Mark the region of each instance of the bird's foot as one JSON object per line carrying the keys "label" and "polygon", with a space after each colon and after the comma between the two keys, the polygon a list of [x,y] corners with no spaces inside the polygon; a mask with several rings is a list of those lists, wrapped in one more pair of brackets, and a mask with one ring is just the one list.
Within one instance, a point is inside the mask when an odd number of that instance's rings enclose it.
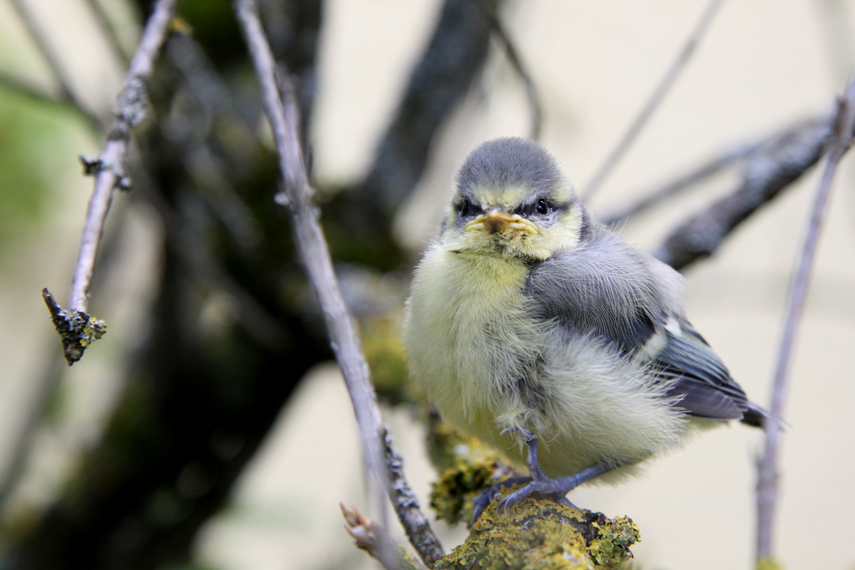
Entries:
{"label": "bird's foot", "polygon": [[564,504],[574,508],[578,508],[564,496],[580,483],[573,483],[568,485],[564,478],[560,479],[546,479],[542,481],[531,480],[526,486],[511,493],[500,501],[497,507],[497,511],[507,514],[509,507],[519,503],[526,498],[534,496],[539,497],[547,497],[558,503]]}
{"label": "bird's foot", "polygon": [[[497,508],[506,514],[508,508],[531,496],[541,496],[550,498],[557,502],[565,502],[575,508],[564,496],[581,484],[615,468],[615,465],[604,462],[597,463],[571,475],[557,479],[550,479],[544,475],[539,465],[537,452],[538,448],[537,437],[531,432],[522,428],[508,428],[501,433],[517,432],[521,434],[528,448],[528,465],[531,477],[530,481],[526,486],[511,493],[500,501]],[[489,499],[495,498],[496,490]],[[487,502],[481,510],[486,507]]]}
{"label": "bird's foot", "polygon": [[473,512],[472,523],[474,524],[489,505],[503,490],[516,485],[527,483],[531,481],[531,477],[511,477],[495,484],[483,490],[472,500]]}

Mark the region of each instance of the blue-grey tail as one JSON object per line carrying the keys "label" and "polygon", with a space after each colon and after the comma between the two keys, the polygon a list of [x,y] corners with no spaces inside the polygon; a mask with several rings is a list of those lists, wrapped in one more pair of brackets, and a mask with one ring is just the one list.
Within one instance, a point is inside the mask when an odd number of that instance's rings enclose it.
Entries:
{"label": "blue-grey tail", "polygon": [[767,423],[770,415],[765,410],[754,404],[749,402],[747,409],[743,411],[743,416],[741,422],[748,425],[765,429]]}

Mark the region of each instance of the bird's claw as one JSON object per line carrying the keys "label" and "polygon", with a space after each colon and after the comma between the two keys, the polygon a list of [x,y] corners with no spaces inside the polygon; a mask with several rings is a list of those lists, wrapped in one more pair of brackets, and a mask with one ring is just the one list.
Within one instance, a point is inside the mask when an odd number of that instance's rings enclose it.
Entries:
{"label": "bird's claw", "polygon": [[532,432],[527,429],[520,427],[510,427],[501,431],[501,435],[505,435],[511,433],[518,433],[523,436],[524,440],[528,442],[535,438],[535,436]]}
{"label": "bird's claw", "polygon": [[514,477],[497,483],[485,489],[478,494],[472,502],[473,508],[473,514],[472,523],[474,524],[490,504],[500,493],[502,489],[522,483],[527,483],[532,480],[528,477]]}
{"label": "bird's claw", "polygon": [[497,512],[506,515],[509,507],[513,506],[519,503],[524,499],[529,497],[537,491],[533,488],[534,483],[533,481],[522,488],[512,492],[507,496],[500,500],[497,506]]}
{"label": "bird's claw", "polygon": [[533,480],[523,487],[509,494],[500,501],[497,506],[497,511],[507,515],[508,508],[517,504],[527,498],[534,496],[546,497],[558,503],[566,504],[574,508],[576,508],[564,495],[568,492],[559,481],[548,479],[541,481]]}

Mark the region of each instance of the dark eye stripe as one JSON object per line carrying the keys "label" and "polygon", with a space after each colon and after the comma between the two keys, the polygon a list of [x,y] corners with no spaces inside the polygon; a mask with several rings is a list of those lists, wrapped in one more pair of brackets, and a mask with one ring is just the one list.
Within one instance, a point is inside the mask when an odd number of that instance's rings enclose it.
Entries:
{"label": "dark eye stripe", "polygon": [[533,202],[527,203],[513,210],[514,213],[527,218],[549,216],[557,212],[564,211],[570,206],[570,202],[560,203],[556,203],[547,197],[541,197]]}
{"label": "dark eye stripe", "polygon": [[468,218],[476,216],[483,212],[483,210],[479,205],[474,203],[468,198],[464,198],[454,206],[459,219]]}

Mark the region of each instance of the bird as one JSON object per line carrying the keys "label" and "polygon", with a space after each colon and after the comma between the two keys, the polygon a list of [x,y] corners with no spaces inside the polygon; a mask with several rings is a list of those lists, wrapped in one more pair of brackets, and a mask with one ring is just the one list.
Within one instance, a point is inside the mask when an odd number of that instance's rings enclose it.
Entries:
{"label": "bird", "polygon": [[[439,235],[415,268],[405,308],[402,337],[410,371],[447,423],[498,451],[514,466],[529,468],[524,486],[508,494],[498,505],[505,510],[532,495],[560,499],[583,482],[616,483],[639,473],[642,462],[683,442],[689,433],[733,420],[762,428],[767,414],[747,397],[726,366],[684,315],[685,280],[676,270],[635,247],[598,222],[581,201],[555,159],[541,144],[525,138],[503,137],[482,143],[462,162]],[[476,506],[476,520],[484,505]]]}

